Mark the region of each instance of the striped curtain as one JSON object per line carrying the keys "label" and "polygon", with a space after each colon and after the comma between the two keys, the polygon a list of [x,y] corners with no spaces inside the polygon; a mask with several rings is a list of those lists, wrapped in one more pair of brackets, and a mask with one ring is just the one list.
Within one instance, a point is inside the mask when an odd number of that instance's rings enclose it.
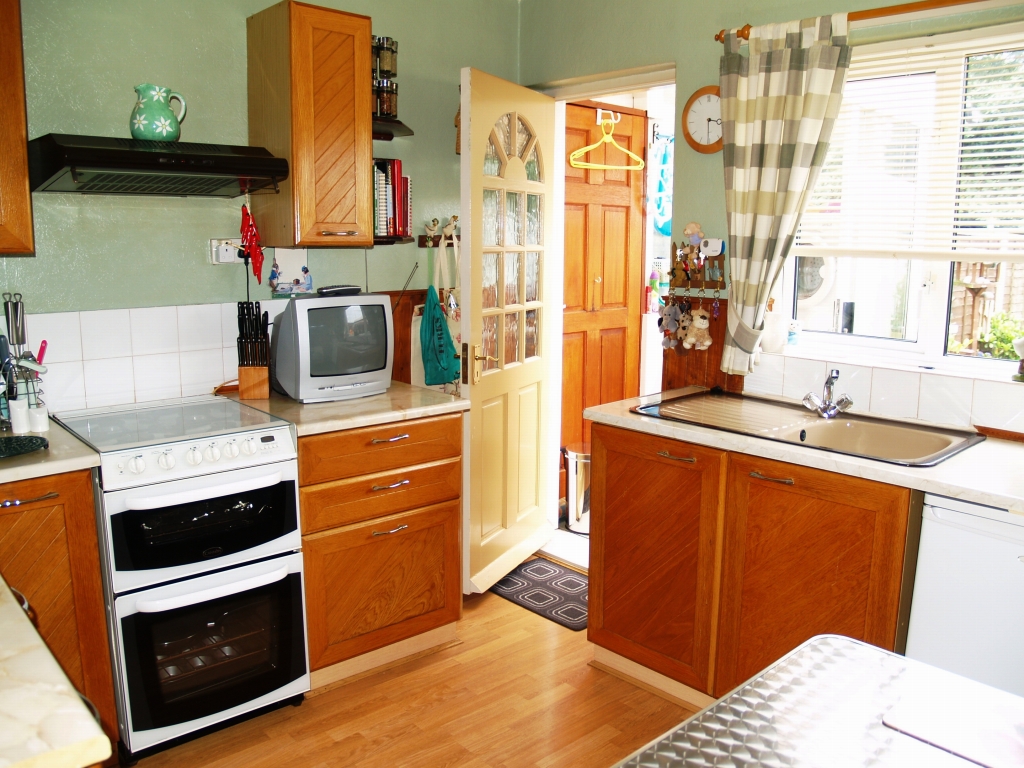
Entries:
{"label": "striped curtain", "polygon": [[792,245],[802,213],[822,167],[841,100],[852,51],[847,44],[846,13],[751,28],[747,56],[740,55],[740,41],[733,30],[727,34],[720,70],[730,285],[727,332],[721,367],[725,373],[745,375],[753,370],[769,293],[780,275]]}

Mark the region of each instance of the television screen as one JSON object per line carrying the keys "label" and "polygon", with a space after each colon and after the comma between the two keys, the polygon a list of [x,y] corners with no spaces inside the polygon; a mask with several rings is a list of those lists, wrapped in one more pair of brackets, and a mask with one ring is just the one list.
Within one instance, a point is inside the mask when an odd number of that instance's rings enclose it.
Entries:
{"label": "television screen", "polygon": [[387,366],[388,341],[385,308],[380,305],[352,305],[310,309],[306,312],[309,334],[309,357],[310,375],[314,377],[325,377],[365,373],[382,370]]}

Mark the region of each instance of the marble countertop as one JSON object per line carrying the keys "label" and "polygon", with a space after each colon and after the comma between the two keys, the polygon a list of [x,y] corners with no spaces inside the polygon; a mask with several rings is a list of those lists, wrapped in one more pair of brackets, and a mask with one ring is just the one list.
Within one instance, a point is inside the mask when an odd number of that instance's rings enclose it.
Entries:
{"label": "marble countertop", "polygon": [[[51,420],[49,431],[42,433],[27,433],[45,438],[49,441],[49,448],[31,453],[9,458],[0,459],[0,484],[86,469],[99,466],[100,458],[98,453]],[[11,436],[11,432],[3,432],[3,436]]]}
{"label": "marble countertop", "polygon": [[629,408],[676,397],[698,388],[686,388],[649,396],[620,401],[586,409],[583,417],[595,422],[734,452],[835,472],[1009,510],[1024,516],[1024,444],[990,438],[932,467],[908,467],[744,435],[631,413]]}
{"label": "marble countertop", "polygon": [[86,707],[1,577],[0,579],[0,768],[81,768],[99,763],[111,755],[111,744]]}
{"label": "marble countertop", "polygon": [[[394,381],[384,394],[342,401],[303,404],[275,393],[267,400],[243,400],[245,404],[295,424],[299,437],[460,412],[470,409],[470,401],[433,390]],[[226,395],[238,400],[237,392]]]}

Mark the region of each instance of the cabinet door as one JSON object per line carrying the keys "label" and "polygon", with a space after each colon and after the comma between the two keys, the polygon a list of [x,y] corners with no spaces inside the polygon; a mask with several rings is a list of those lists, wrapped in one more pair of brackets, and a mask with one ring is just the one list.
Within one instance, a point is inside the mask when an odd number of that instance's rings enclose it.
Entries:
{"label": "cabinet door", "polygon": [[311,670],[319,669],[458,620],[461,608],[460,527],[460,502],[454,501],[303,537],[308,637]]}
{"label": "cabinet door", "polygon": [[592,426],[591,542],[588,640],[701,691],[710,691],[716,582],[716,562],[722,507],[722,484],[726,470],[726,452],[600,425]]}
{"label": "cabinet door", "polygon": [[0,253],[31,253],[34,249],[27,157],[27,136],[20,7],[18,0],[0,0],[0,91],[4,96],[4,107],[0,112]]}
{"label": "cabinet door", "polygon": [[21,500],[20,506],[0,507],[0,572],[7,584],[24,594],[34,611],[40,634],[75,688],[89,698],[98,708],[107,736],[116,742],[118,732],[95,519],[91,473],[88,470],[0,485],[0,500]]}
{"label": "cabinet door", "polygon": [[292,107],[292,146],[291,165],[297,245],[340,246],[373,246],[372,198],[372,142],[371,22],[370,18],[296,3],[291,5]]}
{"label": "cabinet door", "polygon": [[714,696],[723,695],[812,636],[830,632],[893,650],[895,642],[904,554],[909,514],[910,490],[870,481],[744,455],[730,454],[726,510],[721,603]]}

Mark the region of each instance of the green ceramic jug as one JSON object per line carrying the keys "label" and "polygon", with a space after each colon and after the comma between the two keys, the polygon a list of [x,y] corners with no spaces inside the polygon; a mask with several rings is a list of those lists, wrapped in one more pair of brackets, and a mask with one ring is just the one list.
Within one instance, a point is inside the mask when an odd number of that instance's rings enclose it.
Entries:
{"label": "green ceramic jug", "polygon": [[[140,84],[134,88],[138,98],[131,115],[130,132],[134,139],[170,142],[177,141],[180,135],[180,122],[184,120],[186,112],[186,103],[181,95],[166,88],[150,84]],[[180,113],[176,116],[169,106],[170,99],[177,99],[180,104]]]}

